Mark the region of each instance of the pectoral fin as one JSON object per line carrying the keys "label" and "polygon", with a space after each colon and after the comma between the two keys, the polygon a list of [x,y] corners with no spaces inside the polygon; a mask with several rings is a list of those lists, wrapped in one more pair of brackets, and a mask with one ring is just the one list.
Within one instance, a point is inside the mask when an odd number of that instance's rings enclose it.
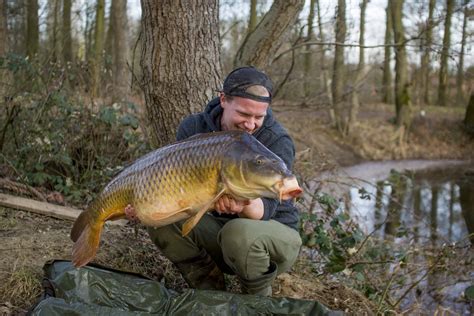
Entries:
{"label": "pectoral fin", "polygon": [[195,215],[187,220],[183,225],[182,228],[182,237],[186,236],[199,221],[202,217],[212,206],[224,193],[226,189],[223,189],[208,203]]}

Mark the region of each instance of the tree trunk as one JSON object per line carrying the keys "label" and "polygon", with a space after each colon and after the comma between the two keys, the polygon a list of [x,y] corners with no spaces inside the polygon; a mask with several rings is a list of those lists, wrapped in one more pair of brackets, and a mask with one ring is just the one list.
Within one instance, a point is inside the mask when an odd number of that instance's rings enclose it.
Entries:
{"label": "tree trunk", "polygon": [[39,35],[38,12],[38,0],[28,0],[27,7],[27,19],[26,42],[26,55],[32,59],[38,51],[39,43]]}
{"label": "tree trunk", "polygon": [[114,42],[115,32],[114,28],[115,24],[114,21],[116,13],[117,1],[111,0],[109,10],[109,19],[106,33],[105,37],[104,52],[105,53],[104,58],[104,65],[107,75],[107,81],[112,82],[114,77],[112,69],[114,62]]}
{"label": "tree trunk", "polygon": [[425,25],[424,34],[424,38],[422,42],[423,55],[421,61],[421,93],[423,97],[423,103],[427,105],[431,104],[430,95],[430,67],[431,57],[430,57],[432,42],[432,35],[434,23],[433,22],[433,16],[436,0],[429,0],[429,7],[428,18]]}
{"label": "tree trunk", "polygon": [[365,44],[364,36],[365,34],[365,14],[368,0],[362,0],[360,5],[361,11],[360,15],[360,19],[359,54],[359,61],[355,76],[352,93],[352,104],[350,112],[349,121],[349,131],[353,128],[357,121],[357,117],[360,105],[359,101],[358,92],[359,87],[360,87],[365,65],[365,57],[364,55],[365,49],[363,48]]}
{"label": "tree trunk", "polygon": [[401,1],[390,1],[391,8],[393,28],[395,44],[396,44],[395,49],[396,63],[395,67],[396,71],[395,86],[396,121],[398,126],[408,128],[410,124],[411,116],[411,105],[409,89],[407,59],[405,43],[404,27],[402,23],[402,10],[404,1],[400,0]]}
{"label": "tree trunk", "polygon": [[128,24],[127,17],[127,0],[111,0],[116,3],[114,10],[114,16],[112,20],[114,33],[113,68],[113,101],[123,101],[126,99],[128,92],[128,84],[130,81],[130,76],[127,67],[127,52],[129,51],[127,37]]}
{"label": "tree trunk", "polygon": [[[92,61],[93,51],[92,39],[93,25],[92,16],[91,18],[92,12],[92,7],[88,1],[85,4],[86,8],[85,9],[85,23],[84,34],[85,52],[85,56],[84,60],[87,61],[91,62]],[[89,67],[91,66],[90,64]]]}
{"label": "tree trunk", "polygon": [[[336,127],[341,134],[344,135],[346,127],[346,118],[343,109],[343,94],[345,70],[344,63],[344,46],[336,44],[335,47],[335,54],[333,66],[332,93],[333,101],[333,105],[336,121]],[[345,0],[338,0],[338,4],[336,14],[336,43],[344,44],[346,35],[346,28],[345,13],[346,7]]]}
{"label": "tree trunk", "polygon": [[98,92],[100,81],[101,73],[102,59],[104,47],[104,31],[105,9],[105,0],[97,0],[94,35],[94,43],[93,48],[91,54],[92,59],[91,63],[91,75],[92,79],[91,86],[91,97],[94,98],[98,96]]}
{"label": "tree trunk", "polygon": [[62,32],[63,36],[62,40],[63,46],[63,57],[64,63],[72,62],[73,58],[72,48],[72,44],[71,21],[71,4],[72,6],[71,0],[63,0],[63,11]]}
{"label": "tree trunk", "polygon": [[[310,76],[312,72],[312,58],[311,45],[307,45],[305,49],[304,62],[304,103],[306,104],[308,101],[310,96],[310,92],[314,89],[314,85],[311,83]],[[314,38],[314,30],[313,26],[314,20],[314,10],[315,0],[310,0],[310,5],[308,18],[307,33],[306,40],[311,42]]]}
{"label": "tree trunk", "polygon": [[59,0],[55,0],[48,2],[48,31],[47,29],[49,43],[48,47],[49,51],[49,59],[54,62],[58,61],[59,57],[60,57],[59,53],[60,49],[59,47],[58,32],[58,21],[59,7],[60,5]]}
{"label": "tree trunk", "polygon": [[250,10],[248,28],[247,33],[253,32],[256,27],[257,23],[257,9],[256,11],[257,4],[257,0],[251,0],[250,3]]}
{"label": "tree trunk", "polygon": [[[7,0],[0,0],[0,43],[2,43],[0,46],[0,59],[6,56],[10,49],[9,44],[8,32],[7,15]],[[2,66],[0,69],[0,100],[4,100],[4,98],[8,92],[8,85],[11,81],[10,72]]]}
{"label": "tree trunk", "polygon": [[474,135],[474,92],[472,92],[470,98],[465,114],[464,123],[465,128],[469,134]]}
{"label": "tree trunk", "polygon": [[274,1],[271,8],[265,15],[253,32],[248,33],[237,53],[234,62],[235,67],[251,65],[264,70],[268,69],[276,52],[284,40],[288,29],[293,26],[304,4],[304,0],[289,0],[285,1]]}
{"label": "tree trunk", "polygon": [[383,76],[383,82],[382,86],[383,92],[383,97],[382,99],[384,103],[389,104],[393,104],[393,96],[392,77],[392,73],[390,64],[391,60],[391,49],[390,45],[392,44],[392,38],[393,28],[392,21],[391,6],[388,2],[386,10],[386,26],[384,44],[385,44],[384,53]]}
{"label": "tree trunk", "polygon": [[[331,87],[326,60],[325,47],[323,44],[321,47],[320,63],[321,69],[320,79],[321,81],[321,85],[326,92],[327,96],[327,102],[326,104],[328,108],[329,116],[332,127],[336,127],[336,122],[334,110],[332,105],[333,101]],[[320,4],[319,0],[316,0],[316,9],[318,17],[318,23],[319,37],[321,42],[325,43],[325,37],[323,29],[323,24],[321,19],[320,8]]]}
{"label": "tree trunk", "polygon": [[450,33],[451,22],[454,4],[454,0],[446,0],[446,15],[444,29],[443,46],[441,56],[439,76],[438,100],[438,104],[442,106],[447,106],[447,94],[448,72],[448,60],[450,44],[450,39],[451,31]]}
{"label": "tree trunk", "polygon": [[143,75],[142,85],[144,92],[148,117],[152,131],[151,140],[155,146],[162,146],[175,140],[176,129],[183,117],[201,110],[208,100],[212,98],[220,85],[219,42],[219,34],[218,19],[219,9],[217,0],[201,0],[191,1],[184,5],[180,2],[171,0],[157,2],[152,0],[142,0],[142,21],[143,39],[141,64]]}
{"label": "tree trunk", "polygon": [[0,57],[4,56],[8,53],[9,49],[8,29],[7,18],[7,0],[0,0],[0,43],[2,43],[2,45],[0,45]]}
{"label": "tree trunk", "polygon": [[464,0],[464,12],[462,32],[461,49],[459,57],[458,69],[456,87],[457,85],[457,104],[464,104],[464,95],[463,91],[464,79],[464,59],[465,49],[467,34],[467,22],[469,15],[469,4],[470,0]]}

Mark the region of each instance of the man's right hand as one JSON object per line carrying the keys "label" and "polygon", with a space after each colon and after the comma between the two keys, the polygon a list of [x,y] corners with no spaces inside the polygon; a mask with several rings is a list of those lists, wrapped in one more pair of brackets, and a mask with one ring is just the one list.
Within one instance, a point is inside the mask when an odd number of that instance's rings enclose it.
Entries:
{"label": "man's right hand", "polygon": [[244,209],[244,207],[250,204],[250,200],[237,200],[228,195],[224,195],[218,199],[215,204],[215,210],[220,213],[231,214],[233,214],[232,215],[241,213]]}
{"label": "man's right hand", "polygon": [[125,210],[124,211],[127,218],[130,222],[138,222],[138,218],[136,212],[136,211],[132,205],[128,204],[125,208]]}

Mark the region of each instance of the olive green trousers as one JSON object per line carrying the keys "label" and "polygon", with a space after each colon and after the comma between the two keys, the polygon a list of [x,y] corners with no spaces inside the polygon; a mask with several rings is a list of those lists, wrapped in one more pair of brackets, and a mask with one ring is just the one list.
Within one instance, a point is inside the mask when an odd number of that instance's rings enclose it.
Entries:
{"label": "olive green trousers", "polygon": [[190,262],[202,255],[204,249],[207,253],[224,273],[237,275],[240,279],[246,293],[255,293],[259,289],[270,286],[276,275],[289,270],[297,258],[302,241],[297,231],[285,225],[274,220],[265,221],[240,218],[231,219],[227,218],[215,217],[207,213],[186,237],[182,237],[181,228],[184,221],[157,228],[148,228],[151,239],[169,260],[176,264],[183,262]]}

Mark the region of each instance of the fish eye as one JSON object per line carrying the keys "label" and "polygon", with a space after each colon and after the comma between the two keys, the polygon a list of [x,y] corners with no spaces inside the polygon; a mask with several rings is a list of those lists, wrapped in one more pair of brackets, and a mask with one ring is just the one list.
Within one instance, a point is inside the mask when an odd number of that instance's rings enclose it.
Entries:
{"label": "fish eye", "polygon": [[263,164],[263,160],[262,159],[258,159],[257,158],[256,163],[259,165]]}

